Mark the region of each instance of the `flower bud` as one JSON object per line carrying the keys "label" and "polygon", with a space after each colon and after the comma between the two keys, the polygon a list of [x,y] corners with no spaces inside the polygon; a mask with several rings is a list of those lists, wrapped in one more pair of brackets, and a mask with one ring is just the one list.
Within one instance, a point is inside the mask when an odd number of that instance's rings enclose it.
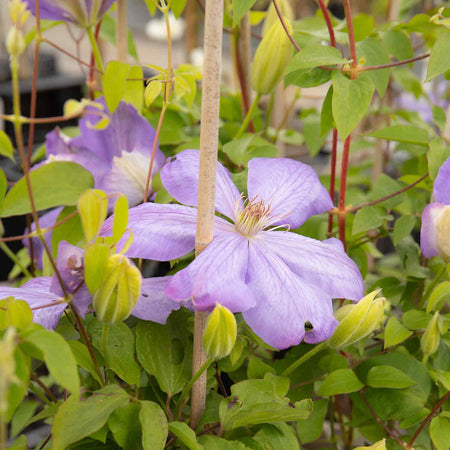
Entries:
{"label": "flower bud", "polygon": [[17,381],[15,375],[16,365],[14,356],[16,332],[15,332],[14,328],[8,328],[5,333],[2,340],[0,338],[0,415],[4,415],[6,413],[8,406],[8,390],[10,385],[16,381]]}
{"label": "flower bud", "polygon": [[95,292],[93,301],[94,309],[99,320],[110,324],[120,322],[126,319],[132,312],[138,300],[140,294],[142,278],[140,272],[130,261],[127,257],[121,254],[115,254],[106,261],[103,273],[103,278],[97,291]]}
{"label": "flower bud", "polygon": [[[267,94],[271,92],[282,78],[285,70],[291,59],[292,55],[292,44],[287,36],[285,30],[278,19],[270,28],[264,36],[258,47],[254,58],[252,67],[251,84],[252,88],[260,95]],[[286,27],[292,34],[292,28],[289,21],[285,20]]]}
{"label": "flower bud", "polygon": [[237,327],[235,318],[232,312],[222,305],[217,303],[214,309],[209,315],[207,319],[203,336],[203,347],[207,357],[216,360],[221,359],[229,355],[233,348],[237,337]]}
{"label": "flower bud", "polygon": [[[267,11],[266,17],[263,26],[262,31],[262,35],[264,37],[274,23],[280,20],[277,13],[277,12],[272,1]],[[293,11],[289,2],[289,0],[278,0],[277,3],[280,13],[284,20],[292,21],[295,19]]]}
{"label": "flower bud", "polygon": [[22,30],[14,26],[9,30],[6,40],[6,49],[10,56],[17,57],[21,55],[24,51],[26,47],[25,38],[24,38]]}
{"label": "flower bud", "polygon": [[336,312],[335,316],[340,321],[333,335],[328,341],[328,345],[332,348],[342,348],[358,341],[371,334],[379,325],[383,317],[386,299],[384,297],[374,298],[381,290],[376,290],[367,295],[356,304],[349,305],[345,305]]}
{"label": "flower bud", "polygon": [[436,226],[436,232],[437,246],[440,255],[446,262],[450,262],[450,206],[445,206]]}
{"label": "flower bud", "polygon": [[11,326],[17,329],[24,329],[32,322],[33,318],[32,312],[27,302],[10,297],[0,301],[0,330],[3,330]]}
{"label": "flower bud", "polygon": [[440,341],[440,337],[442,325],[442,320],[438,312],[436,312],[431,320],[428,325],[421,339],[420,343],[421,349],[424,355],[424,360],[427,360],[429,356],[436,352],[439,346]]}
{"label": "flower bud", "polygon": [[80,196],[77,204],[78,210],[80,214],[82,225],[87,241],[90,242],[97,237],[103,223],[106,218],[108,206],[108,200],[106,194],[100,190],[89,189]]}

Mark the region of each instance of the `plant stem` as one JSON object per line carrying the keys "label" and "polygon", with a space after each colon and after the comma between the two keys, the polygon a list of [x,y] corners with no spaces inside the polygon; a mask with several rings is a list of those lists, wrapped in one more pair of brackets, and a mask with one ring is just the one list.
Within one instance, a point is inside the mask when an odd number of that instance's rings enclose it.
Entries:
{"label": "plant stem", "polygon": [[108,380],[107,376],[108,358],[108,341],[110,328],[110,324],[105,322],[103,323],[102,332],[102,344],[103,354],[105,362],[105,384],[107,384]]}
{"label": "plant stem", "polygon": [[[330,196],[334,205],[335,197],[336,170],[337,160],[337,151],[338,137],[338,133],[336,128],[333,129],[332,142],[331,160],[330,165],[331,165],[330,172],[330,186],[329,190]],[[333,227],[333,215],[334,214],[330,213],[328,219],[328,234],[331,235]]]}
{"label": "plant stem", "polygon": [[6,450],[7,434],[7,427],[6,420],[5,420],[3,412],[0,411],[0,450]]}
{"label": "plant stem", "polygon": [[257,93],[247,113],[243,123],[242,124],[234,138],[234,139],[238,139],[245,133],[257,107],[260,98],[260,94]]}
{"label": "plant stem", "polygon": [[357,70],[356,72],[357,65],[357,61],[356,48],[353,23],[352,17],[352,13],[350,4],[350,0],[344,0],[343,5],[344,3],[345,14],[347,25],[349,39],[350,49],[350,54],[352,61],[351,66],[352,64],[352,69],[351,78],[354,79],[357,77]]}
{"label": "plant stem", "polygon": [[330,15],[324,0],[316,0],[320,8],[325,20],[329,34],[331,46],[336,47],[336,41],[333,27]]}
{"label": "plant stem", "polygon": [[280,21],[285,31],[287,36],[297,51],[300,53],[301,49],[289,31],[283,17],[276,1],[277,0],[272,0],[274,6]]}
{"label": "plant stem", "polygon": [[344,246],[346,245],[345,230],[346,217],[345,212],[346,181],[347,177],[348,167],[349,154],[351,139],[351,134],[346,139],[344,143],[343,155],[342,160],[340,180],[338,207],[339,217],[338,215],[339,234],[339,238]]}
{"label": "plant stem", "polygon": [[287,376],[293,372],[295,370],[302,364],[318,353],[326,348],[326,344],[327,343],[323,342],[314,347],[306,353],[300,358],[289,366],[283,371],[282,376]]}
{"label": "plant stem", "polygon": [[430,53],[426,53],[412,58],[400,61],[397,61],[381,65],[369,66],[365,66],[358,68],[358,72],[373,70],[379,70],[394,67],[403,65],[407,64],[424,59],[430,56]]}
{"label": "plant stem", "polygon": [[168,62],[166,83],[164,85],[164,102],[167,103],[169,102],[173,84],[172,79],[172,46],[171,33],[169,11],[169,5],[163,9],[165,21],[167,37],[168,46],[167,51]]}
{"label": "plant stem", "polygon": [[117,0],[116,15],[117,57],[120,62],[127,63],[128,47],[127,12],[127,0]]}
{"label": "plant stem", "polygon": [[[220,87],[222,44],[223,0],[209,0],[206,5],[204,29],[204,51],[203,82],[201,108],[200,155],[197,226],[195,244],[195,252],[197,257],[213,239],[213,232],[215,212],[215,200],[219,121]],[[206,373],[200,376],[193,385],[191,397],[191,427],[195,429],[205,408],[206,390]],[[195,375],[205,363],[206,359],[202,346],[202,336],[207,313],[198,311],[195,313],[194,326],[193,371]]]}
{"label": "plant stem", "polygon": [[21,262],[18,257],[14,254],[4,242],[0,241],[0,249],[19,267],[22,272],[26,277],[33,278],[31,274],[28,270]]}
{"label": "plant stem", "polygon": [[101,54],[99,49],[98,44],[93,32],[92,27],[87,27],[86,30],[87,35],[89,39],[91,47],[98,70],[99,70],[103,72],[103,64]]}

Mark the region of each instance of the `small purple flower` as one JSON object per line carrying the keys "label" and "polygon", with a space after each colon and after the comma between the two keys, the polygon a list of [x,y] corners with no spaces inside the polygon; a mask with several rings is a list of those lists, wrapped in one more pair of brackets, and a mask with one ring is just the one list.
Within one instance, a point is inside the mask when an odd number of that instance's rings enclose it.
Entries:
{"label": "small purple flower", "polygon": [[446,262],[450,262],[450,157],[441,167],[435,180],[433,192],[435,202],[429,204],[424,210],[422,215],[421,238],[421,249],[424,256],[428,258],[440,255]]}
{"label": "small purple flower", "polygon": [[[255,158],[249,162],[248,181],[248,200],[243,197],[232,182],[230,174],[220,163],[217,167],[216,211],[226,218],[215,217],[214,240],[189,266],[168,278],[165,292],[168,297],[180,301],[191,300],[196,310],[211,310],[218,302],[234,312],[242,312],[245,320],[255,333],[275,348],[283,349],[302,342],[315,343],[330,338],[336,326],[331,299],[343,297],[358,301],[363,295],[363,280],[355,264],[346,254],[340,241],[332,238],[322,242],[285,230],[299,227],[308,217],[332,209],[332,202],[313,169],[306,165],[290,159]],[[199,151],[185,150],[168,161],[161,171],[161,180],[171,196],[184,205],[171,205],[147,203],[130,209],[128,226],[133,231],[134,239],[127,256],[165,261],[179,258],[194,248],[196,228],[198,187]],[[113,220],[109,219],[104,223],[103,234],[110,234]],[[306,332],[305,326],[309,322],[314,329]]]}
{"label": "small purple flower", "polygon": [[[20,288],[0,286],[0,300],[11,296],[26,301],[32,310],[34,321],[49,329],[55,328],[67,306],[62,289],[57,276],[51,277],[41,277],[35,278],[23,284]],[[83,318],[86,313],[93,299],[88,289],[84,283],[84,250],[62,241],[59,245],[56,264],[67,293],[72,296],[71,302]],[[164,324],[172,310],[180,308],[180,303],[167,298],[164,293],[167,279],[163,277],[142,279],[141,294],[132,314],[139,318]]]}
{"label": "small purple flower", "polygon": [[[86,28],[95,25],[112,5],[115,0],[39,0],[39,5],[40,17],[44,19],[69,22],[81,27]],[[35,0],[25,0],[29,8],[34,15],[36,14],[35,4]]]}

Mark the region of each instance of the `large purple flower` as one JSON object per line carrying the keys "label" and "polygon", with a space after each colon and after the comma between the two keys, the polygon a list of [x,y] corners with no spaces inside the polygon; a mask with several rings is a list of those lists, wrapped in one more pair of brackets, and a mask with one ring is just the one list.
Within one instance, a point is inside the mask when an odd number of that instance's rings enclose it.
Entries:
{"label": "large purple flower", "polygon": [[429,204],[424,210],[422,216],[421,239],[421,249],[424,256],[428,258],[440,255],[446,262],[450,262],[450,157],[441,167],[435,180],[433,192],[435,202]]}
{"label": "large purple flower", "polygon": [[[332,209],[332,201],[312,168],[295,160],[256,158],[249,162],[248,179],[248,199],[243,197],[232,182],[230,174],[220,163],[217,168],[216,211],[226,218],[215,216],[214,240],[189,266],[169,278],[165,292],[169,298],[181,301],[190,299],[197,310],[210,310],[219,302],[234,312],[242,312],[245,320],[255,333],[275,348],[282,349],[302,342],[315,343],[331,337],[337,322],[333,314],[331,299],[343,297],[358,301],[363,295],[363,281],[358,269],[345,252],[341,243],[334,238],[322,242],[287,231],[299,227],[308,217]],[[171,159],[161,170],[161,180],[171,196],[184,205],[144,204],[130,209],[128,226],[133,230],[134,240],[127,254],[132,257],[160,260],[174,260],[194,249],[196,227],[199,165],[199,151],[186,150]],[[110,234],[112,222],[109,218],[102,229],[105,234]],[[304,331],[308,322],[313,326],[311,331]]]}
{"label": "large purple flower", "polygon": [[[57,276],[51,277],[40,277],[32,279],[24,284],[20,288],[0,286],[0,300],[10,296],[27,302],[32,310],[34,322],[38,323],[47,328],[54,329],[67,306],[61,286]],[[56,264],[67,293],[72,296],[71,301],[81,316],[85,315],[93,299],[88,289],[84,283],[84,250],[62,241],[59,245]],[[167,281],[165,277],[142,279],[141,293],[137,303],[132,313],[135,317],[164,324],[171,311],[180,307],[180,303],[167,298],[164,293]]]}
{"label": "large purple flower", "polygon": [[[85,28],[95,25],[112,5],[115,0],[39,0],[39,5],[40,17],[44,19],[69,22],[79,26]],[[35,0],[25,0],[29,8],[34,15],[36,14],[35,4]]]}

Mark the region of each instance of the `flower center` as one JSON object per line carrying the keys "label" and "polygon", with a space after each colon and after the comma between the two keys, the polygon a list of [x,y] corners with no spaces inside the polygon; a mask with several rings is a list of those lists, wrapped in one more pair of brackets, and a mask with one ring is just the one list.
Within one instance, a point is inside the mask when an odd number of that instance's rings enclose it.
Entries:
{"label": "flower center", "polygon": [[238,232],[246,236],[253,236],[271,225],[279,219],[276,217],[272,216],[271,208],[270,205],[266,205],[263,200],[258,200],[257,196],[250,200],[241,195],[236,204],[236,220],[235,225]]}

